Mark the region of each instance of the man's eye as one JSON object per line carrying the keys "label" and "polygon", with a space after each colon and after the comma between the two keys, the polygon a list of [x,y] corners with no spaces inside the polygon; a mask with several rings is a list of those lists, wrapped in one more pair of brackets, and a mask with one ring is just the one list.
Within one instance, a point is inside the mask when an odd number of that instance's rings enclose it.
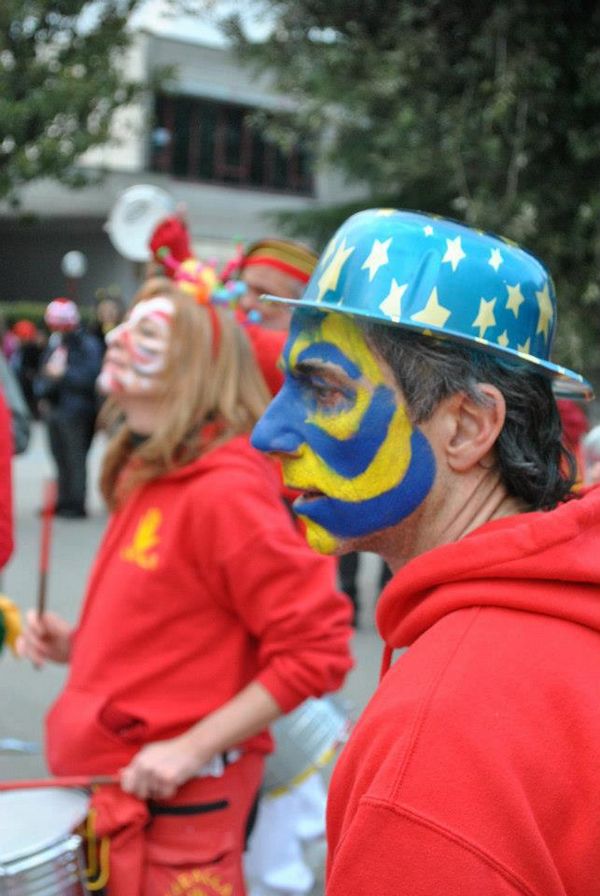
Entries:
{"label": "man's eye", "polygon": [[334,386],[324,384],[312,383],[312,389],[313,393],[319,406],[323,408],[332,408],[336,407],[342,403],[347,403],[348,398],[342,390]]}

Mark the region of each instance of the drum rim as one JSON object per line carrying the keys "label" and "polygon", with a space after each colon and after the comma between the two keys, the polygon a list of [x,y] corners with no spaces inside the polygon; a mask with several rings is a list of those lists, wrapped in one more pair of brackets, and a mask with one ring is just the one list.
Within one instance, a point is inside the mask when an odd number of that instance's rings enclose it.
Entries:
{"label": "drum rim", "polygon": [[77,835],[73,833],[74,829],[85,820],[88,810],[90,795],[85,789],[77,788],[68,789],[57,787],[53,788],[33,788],[26,790],[5,791],[0,793],[0,806],[3,800],[7,802],[8,797],[14,798],[14,794],[18,793],[31,795],[35,794],[47,796],[59,792],[63,795],[68,793],[75,797],[81,797],[81,807],[80,817],[62,831],[49,832],[45,838],[42,834],[32,845],[21,847],[17,849],[13,848],[4,852],[0,845],[0,869],[19,861],[30,858],[60,845],[69,838]]}

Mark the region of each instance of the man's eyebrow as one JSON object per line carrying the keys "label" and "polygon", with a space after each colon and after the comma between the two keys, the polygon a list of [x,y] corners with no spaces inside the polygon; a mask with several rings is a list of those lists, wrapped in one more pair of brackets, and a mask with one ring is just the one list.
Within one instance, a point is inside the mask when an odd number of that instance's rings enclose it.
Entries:
{"label": "man's eyebrow", "polygon": [[353,362],[336,346],[331,343],[325,342],[319,342],[310,345],[300,352],[296,360],[296,367],[297,369],[310,367],[312,369],[316,368],[320,369],[329,368],[334,365],[340,368],[352,379],[357,380],[362,376],[360,368]]}

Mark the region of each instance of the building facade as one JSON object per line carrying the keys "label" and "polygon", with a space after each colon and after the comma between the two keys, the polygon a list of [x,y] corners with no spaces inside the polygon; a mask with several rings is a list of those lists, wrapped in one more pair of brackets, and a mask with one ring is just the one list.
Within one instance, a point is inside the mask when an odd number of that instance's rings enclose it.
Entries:
{"label": "building facade", "polygon": [[[276,231],[276,213],[342,201],[352,196],[337,172],[315,167],[301,140],[285,152],[264,137],[256,123],[256,111],[274,114],[289,107],[288,101],[274,90],[268,75],[258,76],[240,63],[223,41],[214,40],[181,27],[173,28],[160,19],[139,24],[126,63],[127,73],[148,85],[155,83],[159,73],[169,72],[154,90],[148,89],[143,100],[116,113],[111,143],[87,153],[81,162],[98,181],[75,191],[53,181],[35,182],[23,188],[18,212],[0,204],[0,235],[4,248],[0,262],[1,277],[0,300],[42,301],[75,289],[81,302],[92,303],[97,288],[118,287],[127,301],[139,283],[143,267],[122,257],[112,246],[104,225],[118,197],[130,186],[145,182],[163,188],[186,213],[196,250],[203,258],[229,259],[238,241],[246,242]],[[64,253],[79,249],[87,256],[88,271],[77,287],[65,282],[60,263]]]}

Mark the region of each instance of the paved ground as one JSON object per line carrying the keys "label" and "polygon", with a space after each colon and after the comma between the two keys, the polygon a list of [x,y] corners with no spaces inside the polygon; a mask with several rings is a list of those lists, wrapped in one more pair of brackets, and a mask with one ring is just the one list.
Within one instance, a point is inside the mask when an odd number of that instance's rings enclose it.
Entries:
{"label": "paved ground", "polygon": [[[36,598],[40,524],[36,511],[41,502],[43,482],[52,472],[41,427],[36,424],[31,444],[26,454],[14,460],[16,549],[12,561],[3,573],[3,590],[23,608],[35,605]],[[48,606],[73,622],[76,618],[88,570],[106,522],[106,514],[93,483],[102,451],[102,440],[98,439],[92,450],[89,476],[92,492],[90,503],[91,515],[86,521],[55,520],[53,533],[52,558],[48,589]],[[58,666],[37,671],[28,663],[16,660],[5,652],[0,661],[0,738],[12,737],[41,743],[43,714],[64,680],[64,670]],[[362,625],[354,640],[356,667],[349,677],[342,693],[357,712],[364,706],[376,683],[380,656],[380,644],[373,625],[374,591],[378,573],[378,561],[374,557],[364,556],[359,577],[363,602]],[[0,779],[37,776],[47,773],[41,754],[23,755],[0,753]],[[322,890],[320,883],[313,893],[317,896]]]}

